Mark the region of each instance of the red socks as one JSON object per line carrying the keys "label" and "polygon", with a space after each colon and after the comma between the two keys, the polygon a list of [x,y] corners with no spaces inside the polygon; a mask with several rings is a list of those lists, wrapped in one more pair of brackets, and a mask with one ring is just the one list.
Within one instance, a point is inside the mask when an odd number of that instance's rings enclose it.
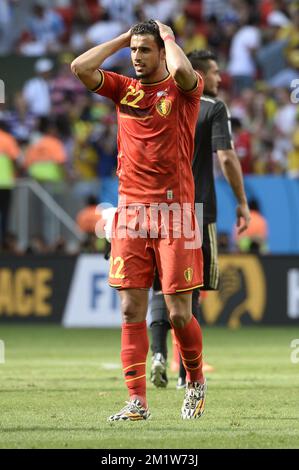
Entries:
{"label": "red socks", "polygon": [[198,381],[203,383],[204,379],[202,371],[202,334],[200,326],[193,314],[191,320],[182,328],[177,328],[173,327],[177,341],[179,346],[182,359],[185,368],[187,373],[187,381]]}
{"label": "red socks", "polygon": [[121,357],[125,381],[129,392],[130,398],[133,399],[138,398],[144,406],[147,406],[146,399],[146,360],[149,347],[149,342],[147,332],[147,327],[146,320],[142,322],[134,323],[123,323],[122,326],[121,349]]}
{"label": "red socks", "polygon": [[[121,357],[125,381],[129,392],[130,398],[133,399],[138,398],[144,406],[147,406],[146,399],[146,360],[149,348],[149,344],[146,321],[135,323],[123,323],[122,327],[121,350]],[[202,335],[200,326],[193,315],[188,324],[181,328],[174,328],[176,338],[187,374],[187,381],[198,381],[202,383],[204,379],[202,371]]]}

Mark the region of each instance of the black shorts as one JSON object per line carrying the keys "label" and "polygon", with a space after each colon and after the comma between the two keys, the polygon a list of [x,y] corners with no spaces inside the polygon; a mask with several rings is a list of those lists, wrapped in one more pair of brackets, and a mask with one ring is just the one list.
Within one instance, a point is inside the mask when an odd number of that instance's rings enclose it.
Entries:
{"label": "black shorts", "polygon": [[219,272],[218,257],[217,238],[216,223],[212,223],[203,225],[203,242],[202,246],[204,265],[204,284],[199,290],[218,290],[219,286]]}
{"label": "black shorts", "polygon": [[[209,224],[203,225],[203,242],[202,246],[204,270],[204,283],[200,290],[218,290],[219,286],[219,274],[218,255],[217,242],[216,223],[211,223]],[[153,289],[156,291],[161,291],[161,286],[157,271],[156,274],[153,285]]]}

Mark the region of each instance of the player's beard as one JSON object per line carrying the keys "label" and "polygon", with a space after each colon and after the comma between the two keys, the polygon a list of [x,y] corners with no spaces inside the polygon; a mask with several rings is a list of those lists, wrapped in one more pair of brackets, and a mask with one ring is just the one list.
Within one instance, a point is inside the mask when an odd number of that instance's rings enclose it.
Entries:
{"label": "player's beard", "polygon": [[215,91],[215,89],[209,89],[211,88],[207,89],[205,87],[204,92],[204,94],[211,97],[212,98],[216,98],[218,95],[218,87]]}
{"label": "player's beard", "polygon": [[146,68],[145,69],[143,72],[137,72],[135,68],[135,72],[137,79],[147,79],[151,77],[156,71],[156,68],[150,68],[152,69]]}
{"label": "player's beard", "polygon": [[143,79],[147,77],[147,74],[141,73],[137,73],[136,71],[136,75],[137,79]]}
{"label": "player's beard", "polygon": [[141,79],[148,78],[151,74],[151,72],[138,72],[135,70],[136,77],[139,79]]}

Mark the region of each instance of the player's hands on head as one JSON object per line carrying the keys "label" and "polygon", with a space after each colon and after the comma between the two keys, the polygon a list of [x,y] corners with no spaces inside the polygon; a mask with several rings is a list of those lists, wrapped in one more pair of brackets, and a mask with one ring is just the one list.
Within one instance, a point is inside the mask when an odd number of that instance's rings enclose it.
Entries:
{"label": "player's hands on head", "polygon": [[238,234],[240,234],[245,231],[249,227],[250,219],[250,211],[247,203],[242,204],[238,205],[236,210],[237,220]]}
{"label": "player's hands on head", "polygon": [[126,32],[122,33],[119,37],[122,41],[122,43],[121,47],[130,47],[132,33],[131,35],[131,29]]}
{"label": "player's hands on head", "polygon": [[163,41],[166,37],[167,36],[172,36],[175,41],[175,37],[174,33],[170,27],[166,25],[161,23],[159,20],[155,20],[155,22],[158,26],[159,28],[159,32],[162,39]]}
{"label": "player's hands on head", "polygon": [[124,38],[125,36],[126,43],[126,47],[130,47],[132,33],[131,32],[131,27],[127,32],[123,33]]}

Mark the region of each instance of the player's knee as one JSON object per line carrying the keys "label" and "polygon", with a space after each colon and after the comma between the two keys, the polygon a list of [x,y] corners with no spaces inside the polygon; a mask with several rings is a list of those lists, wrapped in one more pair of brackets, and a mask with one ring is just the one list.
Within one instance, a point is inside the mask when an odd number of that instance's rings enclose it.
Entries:
{"label": "player's knee", "polygon": [[124,322],[130,322],[139,321],[140,317],[140,308],[137,301],[133,300],[135,299],[127,298],[129,299],[123,299],[121,303],[121,306],[122,314]]}
{"label": "player's knee", "polygon": [[183,328],[186,324],[188,321],[188,319],[184,312],[176,310],[172,310],[171,312],[170,310],[170,320],[171,322],[175,328]]}

